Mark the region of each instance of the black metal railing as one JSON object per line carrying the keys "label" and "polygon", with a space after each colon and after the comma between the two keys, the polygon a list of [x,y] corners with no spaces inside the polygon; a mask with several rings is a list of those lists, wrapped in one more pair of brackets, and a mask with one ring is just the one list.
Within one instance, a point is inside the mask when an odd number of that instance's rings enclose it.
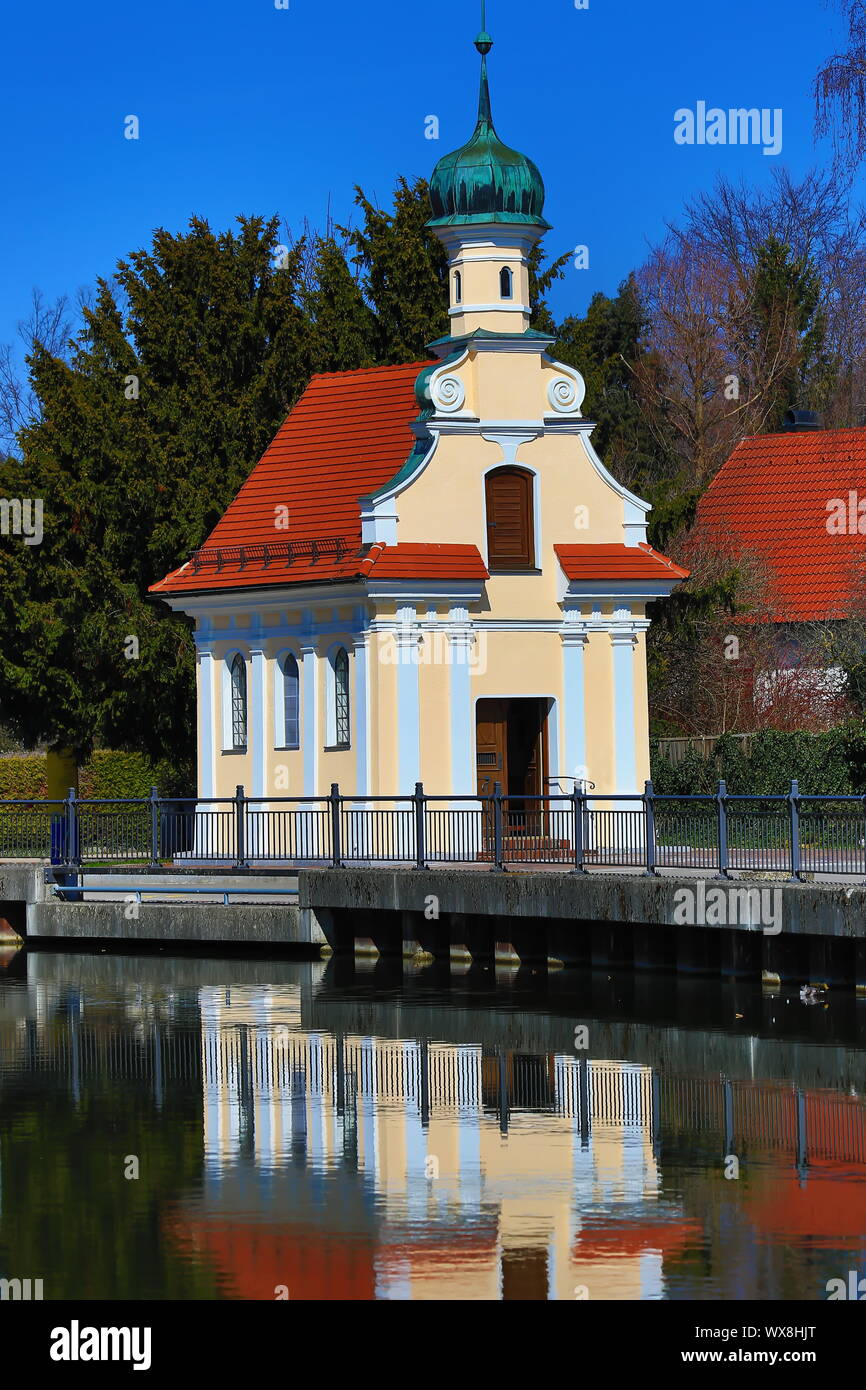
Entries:
{"label": "black metal railing", "polygon": [[0,859],[36,859],[71,868],[145,865],[152,870],[179,865],[211,865],[242,870],[262,865],[280,866],[375,864],[409,865],[468,864],[500,870],[519,865],[549,866],[581,874],[594,867],[627,868],[654,875],[662,869],[785,872],[794,880],[813,873],[866,878],[866,796],[801,796],[796,780],[785,796],[731,796],[723,781],[715,794],[659,795],[647,781],[643,793],[606,795],[577,784],[571,793],[507,796],[497,783],[489,794],[456,796],[429,795],[419,782],[411,796],[344,796],[335,783],[327,797],[252,798],[239,786],[233,799],[161,798],[155,788],[148,799],[79,800],[72,790],[63,802],[0,801]]}

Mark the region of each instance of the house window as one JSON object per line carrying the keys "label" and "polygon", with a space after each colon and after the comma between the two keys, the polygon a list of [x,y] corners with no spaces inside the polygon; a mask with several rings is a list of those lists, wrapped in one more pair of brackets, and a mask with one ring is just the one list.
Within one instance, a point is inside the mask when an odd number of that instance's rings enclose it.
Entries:
{"label": "house window", "polygon": [[511,269],[507,267],[503,267],[500,272],[500,290],[501,298],[505,299],[509,299],[513,297],[513,275]]}
{"label": "house window", "polygon": [[490,572],[535,569],[535,555],[533,504],[533,475],[519,468],[508,466],[488,472],[485,480],[487,531],[488,567]]}
{"label": "house window", "polygon": [[334,745],[339,748],[348,748],[350,744],[350,704],[349,681],[349,658],[345,648],[339,648],[334,657]]}
{"label": "house window", "polygon": [[240,654],[236,654],[231,663],[230,673],[231,695],[232,748],[237,751],[245,751],[247,743],[247,683],[245,662]]}
{"label": "house window", "polygon": [[289,748],[298,748],[300,743],[300,728],[299,724],[300,704],[300,679],[298,663],[294,655],[290,654],[285,657],[283,667],[284,747]]}
{"label": "house window", "polygon": [[460,271],[454,271],[454,299],[456,304],[462,303],[462,275]]}

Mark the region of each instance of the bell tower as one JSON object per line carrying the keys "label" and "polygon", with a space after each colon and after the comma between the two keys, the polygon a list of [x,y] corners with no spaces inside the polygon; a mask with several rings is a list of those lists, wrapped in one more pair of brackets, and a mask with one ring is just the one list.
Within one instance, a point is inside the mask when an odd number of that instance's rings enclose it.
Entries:
{"label": "bell tower", "polygon": [[542,216],[545,195],[542,177],[534,162],[501,142],[492,120],[487,61],[493,42],[485,27],[485,6],[482,2],[482,28],[474,44],[482,58],[477,124],[469,143],[440,159],[431,177],[430,198],[433,216],[427,224],[445,247],[448,256],[451,329],[452,337],[464,337],[478,330],[511,335],[524,333],[529,328],[531,308],[529,300],[529,256],[549,225]]}

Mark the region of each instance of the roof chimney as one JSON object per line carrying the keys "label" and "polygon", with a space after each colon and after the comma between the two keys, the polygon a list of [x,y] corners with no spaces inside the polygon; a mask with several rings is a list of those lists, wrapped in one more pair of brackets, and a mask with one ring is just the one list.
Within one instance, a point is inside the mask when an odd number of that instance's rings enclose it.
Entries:
{"label": "roof chimney", "polygon": [[785,412],[782,429],[786,431],[792,431],[796,432],[810,430],[819,430],[823,428],[820,416],[817,412],[790,408]]}

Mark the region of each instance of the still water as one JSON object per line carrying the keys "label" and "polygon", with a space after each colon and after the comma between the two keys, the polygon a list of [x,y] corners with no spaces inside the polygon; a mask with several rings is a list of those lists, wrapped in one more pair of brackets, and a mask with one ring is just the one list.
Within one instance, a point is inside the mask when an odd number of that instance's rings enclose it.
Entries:
{"label": "still water", "polygon": [[827,1299],[827,1281],[866,1275],[866,1001],[832,995],[828,1007],[805,1005],[796,993],[661,976],[562,971],[557,975],[376,965],[54,954],[23,952],[0,968],[0,1278],[43,1279],[44,1299],[541,1299]]}

